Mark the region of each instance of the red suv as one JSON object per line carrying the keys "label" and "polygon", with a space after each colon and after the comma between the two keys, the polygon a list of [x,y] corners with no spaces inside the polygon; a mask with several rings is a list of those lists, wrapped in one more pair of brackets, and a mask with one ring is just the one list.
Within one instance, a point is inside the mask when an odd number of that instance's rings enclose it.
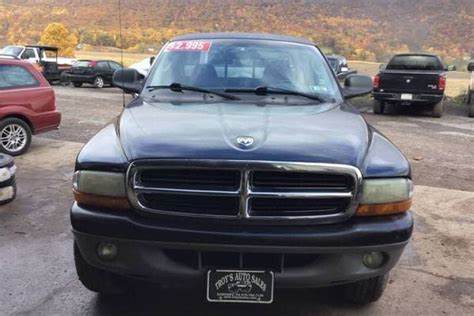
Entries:
{"label": "red suv", "polygon": [[25,61],[17,60],[10,57],[4,57],[0,56],[0,152],[15,156],[21,155],[27,151],[31,143],[32,135],[52,130],[58,128],[61,120],[61,114],[56,110],[54,90],[40,72],[31,64]]}

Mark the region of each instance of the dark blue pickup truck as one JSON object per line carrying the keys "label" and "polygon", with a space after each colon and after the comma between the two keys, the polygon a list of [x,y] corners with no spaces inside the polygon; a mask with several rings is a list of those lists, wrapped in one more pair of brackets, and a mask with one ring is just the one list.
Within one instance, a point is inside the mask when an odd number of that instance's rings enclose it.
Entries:
{"label": "dark blue pickup truck", "polygon": [[346,102],[350,98],[370,93],[372,89],[372,78],[357,75],[349,76],[341,87],[323,54],[313,43],[299,38],[262,34],[212,33],[177,37],[166,44],[158,56],[145,80],[133,69],[118,70],[114,75],[114,85],[135,96],[119,117],[90,140],[78,154],[73,184],[75,200],[71,210],[71,220],[75,241],[75,262],[79,278],[88,289],[105,294],[122,293],[130,289],[131,279],[145,280],[167,286],[192,287],[210,302],[271,303],[274,299],[274,289],[334,286],[350,301],[365,303],[376,301],[382,294],[390,271],[398,261],[412,233],[413,219],[409,211],[413,190],[409,163],[402,153],[378,131],[366,123],[362,115]]}

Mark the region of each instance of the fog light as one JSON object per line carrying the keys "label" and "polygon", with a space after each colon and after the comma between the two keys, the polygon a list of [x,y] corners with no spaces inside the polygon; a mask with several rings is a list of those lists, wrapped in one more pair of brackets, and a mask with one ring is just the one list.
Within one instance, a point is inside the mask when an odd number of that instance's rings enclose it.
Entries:
{"label": "fog light", "polygon": [[112,260],[116,257],[117,253],[118,250],[116,245],[109,243],[100,243],[97,248],[97,252],[99,257],[104,260]]}
{"label": "fog light", "polygon": [[363,255],[363,263],[367,268],[374,269],[380,268],[384,263],[384,255],[380,252],[371,252]]}

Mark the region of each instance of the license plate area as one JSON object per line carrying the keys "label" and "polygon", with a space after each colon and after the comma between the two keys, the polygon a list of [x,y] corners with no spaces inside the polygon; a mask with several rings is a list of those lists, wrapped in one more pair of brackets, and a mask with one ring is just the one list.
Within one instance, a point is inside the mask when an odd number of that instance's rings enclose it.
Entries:
{"label": "license plate area", "polygon": [[413,95],[411,94],[401,94],[400,99],[402,100],[406,100],[410,101],[413,100]]}
{"label": "license plate area", "polygon": [[210,302],[235,303],[252,303],[269,304],[273,302],[274,282],[274,273],[270,271],[227,270],[209,270],[207,276],[207,300]]}

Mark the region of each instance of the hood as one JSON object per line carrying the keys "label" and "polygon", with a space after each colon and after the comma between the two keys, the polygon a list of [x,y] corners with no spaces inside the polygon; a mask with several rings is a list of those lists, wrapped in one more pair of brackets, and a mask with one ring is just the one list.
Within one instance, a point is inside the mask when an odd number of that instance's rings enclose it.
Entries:
{"label": "hood", "polygon": [[141,159],[216,159],[284,161],[335,163],[361,166],[368,148],[369,140],[369,130],[365,121],[359,113],[346,104],[285,105],[267,105],[233,102],[211,103],[185,103],[177,104],[162,102],[150,103],[137,99],[124,109],[119,120],[118,130],[121,144],[126,156],[131,161]]}

